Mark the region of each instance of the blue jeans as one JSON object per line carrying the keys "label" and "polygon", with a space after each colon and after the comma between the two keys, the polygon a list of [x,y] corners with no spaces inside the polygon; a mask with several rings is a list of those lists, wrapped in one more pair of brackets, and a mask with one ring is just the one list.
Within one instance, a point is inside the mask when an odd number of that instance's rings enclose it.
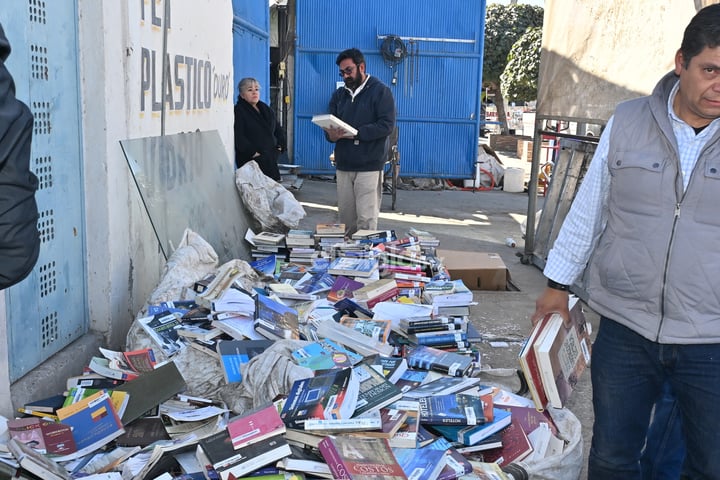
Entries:
{"label": "blue jeans", "polygon": [[690,479],[720,479],[720,362],[720,344],[680,345],[659,344],[646,339],[629,329],[603,316],[593,348],[591,372],[593,391],[594,422],[592,443],[589,456],[588,480],[632,480],[641,478],[640,458],[646,438],[652,409],[667,381],[675,394],[681,415],[686,448],[686,455],[683,473]]}
{"label": "blue jeans", "polygon": [[669,383],[665,382],[661,396],[655,403],[654,411],[647,435],[647,440],[641,458],[642,480],[678,480],[680,476],[685,455],[685,443],[682,435],[680,410]]}

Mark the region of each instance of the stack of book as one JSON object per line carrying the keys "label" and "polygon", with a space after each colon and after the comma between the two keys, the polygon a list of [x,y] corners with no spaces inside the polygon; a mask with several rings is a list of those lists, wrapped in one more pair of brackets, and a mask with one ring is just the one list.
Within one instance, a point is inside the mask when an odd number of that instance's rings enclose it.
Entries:
{"label": "stack of book", "polygon": [[311,265],[313,258],[317,258],[318,253],[315,247],[315,239],[312,230],[291,229],[287,234],[285,240],[286,247],[289,249],[289,258],[290,262]]}
{"label": "stack of book", "polygon": [[251,245],[251,255],[253,259],[257,260],[268,256],[273,255],[281,259],[287,259],[287,249],[285,245],[285,234],[264,231],[252,236],[250,241]]}
{"label": "stack of book", "polygon": [[351,239],[363,244],[368,244],[375,245],[395,241],[397,238],[394,230],[359,230],[351,236]]}
{"label": "stack of book", "polygon": [[345,240],[345,232],[346,228],[345,224],[320,223],[316,225],[315,236],[316,244],[316,248],[330,256],[333,254],[333,246],[338,243],[343,243]]}

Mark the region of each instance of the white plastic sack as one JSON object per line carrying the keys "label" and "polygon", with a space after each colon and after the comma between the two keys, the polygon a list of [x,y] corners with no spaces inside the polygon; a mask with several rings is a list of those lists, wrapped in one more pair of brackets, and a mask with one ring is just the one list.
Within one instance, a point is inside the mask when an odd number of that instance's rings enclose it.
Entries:
{"label": "white plastic sack", "polygon": [[484,144],[478,150],[477,162],[479,169],[479,182],[482,187],[497,187],[502,184],[504,173],[504,166],[492,149]]}
{"label": "white plastic sack", "polygon": [[[159,303],[165,301],[185,300],[183,293],[190,291],[195,282],[216,271],[218,260],[216,252],[199,234],[187,229],[179,246],[171,255],[167,262],[160,282],[149,298],[148,303]],[[216,358],[187,345],[172,358],[185,380],[188,387],[187,394],[212,398],[216,397],[224,381],[219,362]],[[153,349],[158,363],[167,360],[166,356],[145,331],[137,320],[131,326],[126,337],[127,350],[134,350],[148,347]],[[145,316],[146,309],[144,308],[138,313],[136,319]]]}
{"label": "white plastic sack", "polygon": [[246,207],[251,214],[261,225],[263,230],[274,231],[281,231],[298,227],[300,220],[306,216],[304,209],[291,193],[279,183],[264,175],[255,161],[251,161],[236,170],[235,183]]}

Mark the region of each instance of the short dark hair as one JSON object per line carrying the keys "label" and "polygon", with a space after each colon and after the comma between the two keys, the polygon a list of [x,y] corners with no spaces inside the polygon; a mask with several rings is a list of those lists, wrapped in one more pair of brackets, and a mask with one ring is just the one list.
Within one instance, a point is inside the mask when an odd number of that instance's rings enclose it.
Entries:
{"label": "short dark hair", "polygon": [[365,63],[364,55],[361,51],[356,48],[351,48],[343,51],[337,56],[336,61],[336,65],[340,66],[338,65],[344,60],[350,58],[356,66]]}
{"label": "short dark hair", "polygon": [[720,4],[714,4],[706,7],[697,12],[685,29],[683,38],[680,49],[683,59],[683,67],[688,68],[691,59],[702,51],[705,47],[714,48],[720,46]]}

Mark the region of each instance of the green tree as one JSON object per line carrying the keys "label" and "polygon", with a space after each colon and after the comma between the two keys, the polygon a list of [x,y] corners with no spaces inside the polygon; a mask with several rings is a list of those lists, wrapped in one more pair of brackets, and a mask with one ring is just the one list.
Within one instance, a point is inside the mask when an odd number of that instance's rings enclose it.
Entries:
{"label": "green tree", "polygon": [[528,28],[524,35],[513,45],[508,56],[508,63],[500,78],[501,91],[504,98],[509,102],[525,102],[537,99],[537,94],[542,35],[542,28],[538,27]]}
{"label": "green tree", "polygon": [[508,62],[508,56],[512,47],[529,27],[542,27],[543,21],[543,11],[541,7],[524,4],[512,4],[508,5],[490,4],[486,10],[483,65],[483,87],[493,94],[498,113],[498,120],[502,122],[503,133],[507,131],[507,119],[504,107],[504,101],[500,86],[500,78]]}

